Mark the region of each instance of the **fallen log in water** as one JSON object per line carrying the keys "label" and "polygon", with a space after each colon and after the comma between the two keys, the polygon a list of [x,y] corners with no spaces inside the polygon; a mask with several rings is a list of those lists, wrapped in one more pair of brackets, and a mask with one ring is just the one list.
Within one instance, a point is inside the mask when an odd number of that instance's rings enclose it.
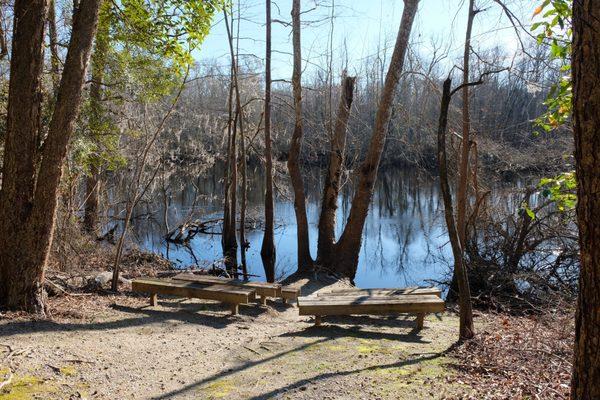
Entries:
{"label": "fallen log in water", "polygon": [[165,238],[168,242],[181,244],[182,243],[186,243],[199,233],[210,234],[222,234],[219,232],[209,231],[209,229],[222,222],[223,218],[213,219],[214,220],[202,221],[198,220],[192,221],[187,221],[181,224],[176,228],[172,230],[165,235]]}
{"label": "fallen log in water", "polygon": [[[188,242],[198,234],[216,235],[220,235],[223,233],[214,229],[217,225],[222,224],[223,218],[218,218],[205,221],[198,220],[185,222],[173,229],[165,235],[165,240],[172,243],[179,244],[183,244]],[[261,220],[246,220],[245,226],[246,230],[251,230],[258,229],[261,225]]]}

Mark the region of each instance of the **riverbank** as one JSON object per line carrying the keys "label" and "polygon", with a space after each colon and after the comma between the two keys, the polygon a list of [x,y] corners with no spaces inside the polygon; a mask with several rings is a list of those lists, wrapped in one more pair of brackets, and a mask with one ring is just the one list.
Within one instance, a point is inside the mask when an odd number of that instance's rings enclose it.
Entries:
{"label": "riverbank", "polygon": [[[0,317],[0,384],[11,379],[0,391],[0,399],[60,398],[127,399],[415,399],[524,398],[535,393],[543,393],[542,398],[558,398],[567,393],[569,369],[565,346],[572,334],[572,326],[543,320],[539,317],[514,317],[486,314],[476,315],[478,339],[466,345],[456,346],[458,318],[451,312],[427,317],[424,331],[415,333],[413,317],[387,318],[357,317],[329,318],[322,327],[314,327],[310,317],[299,317],[295,307],[271,301],[265,308],[255,305],[242,307],[240,316],[231,317],[227,308],[217,303],[193,299],[159,299],[158,307],[148,308],[147,298],[125,291],[119,294],[96,292],[51,297],[49,304],[53,317],[47,320],[35,320],[25,315],[5,314]],[[540,368],[528,364],[534,355]],[[507,372],[500,369],[512,362]],[[562,333],[549,335],[560,327]],[[494,342],[506,350],[499,352]],[[508,360],[507,353],[517,357]]]}

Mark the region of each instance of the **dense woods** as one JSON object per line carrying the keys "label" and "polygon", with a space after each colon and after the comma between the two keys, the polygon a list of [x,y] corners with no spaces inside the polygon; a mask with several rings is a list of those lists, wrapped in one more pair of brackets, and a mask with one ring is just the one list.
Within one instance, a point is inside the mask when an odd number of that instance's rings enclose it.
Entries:
{"label": "dense woods", "polygon": [[[448,15],[419,0],[381,1],[378,12],[347,0],[262,2],[207,0],[106,1],[17,0],[0,2],[0,345],[0,398],[87,398],[90,387],[99,398],[237,398],[302,398],[313,389],[315,398],[541,398],[600,399],[600,164],[600,3],[589,0],[471,0],[444,4],[455,15],[449,32],[436,32]],[[60,343],[70,355],[50,354],[53,342]],[[361,9],[359,29],[345,15]],[[61,334],[72,330],[82,335],[81,343]],[[412,328],[398,314],[416,316]],[[375,46],[366,39],[379,29]]]}

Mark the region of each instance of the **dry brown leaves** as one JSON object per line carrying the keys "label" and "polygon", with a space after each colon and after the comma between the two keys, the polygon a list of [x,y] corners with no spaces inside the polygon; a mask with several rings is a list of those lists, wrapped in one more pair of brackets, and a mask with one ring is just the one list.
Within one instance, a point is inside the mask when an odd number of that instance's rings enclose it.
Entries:
{"label": "dry brown leaves", "polygon": [[464,399],[567,399],[569,395],[572,351],[574,336],[574,316],[570,313],[537,315],[528,317],[518,317],[502,315],[482,315],[485,328],[479,332],[476,338],[466,342],[456,348],[451,355],[457,358],[457,362],[451,366],[458,372],[447,379],[452,383],[465,384],[473,388],[474,393]]}

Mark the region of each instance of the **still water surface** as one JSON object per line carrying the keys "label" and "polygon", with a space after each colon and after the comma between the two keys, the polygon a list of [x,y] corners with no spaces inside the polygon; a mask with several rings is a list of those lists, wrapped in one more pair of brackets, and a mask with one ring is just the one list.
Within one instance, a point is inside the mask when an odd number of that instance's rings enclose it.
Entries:
{"label": "still water surface", "polygon": [[[428,174],[396,169],[389,169],[380,172],[373,200],[363,234],[363,240],[355,283],[363,288],[423,285],[444,279],[449,272],[447,261],[450,254],[443,220],[437,181]],[[166,243],[164,236],[166,230],[164,220],[166,215],[170,228],[175,227],[192,213],[195,219],[210,220],[222,216],[222,172],[215,168],[204,173],[202,178],[190,171],[178,171],[165,180],[165,190],[157,188],[151,210],[144,206],[137,207],[138,216],[147,215],[150,210],[155,218],[135,218],[133,226],[134,235],[140,247],[163,255],[182,268],[194,265],[205,267],[222,258],[221,235],[198,234],[186,247]],[[277,255],[276,276],[281,279],[295,271],[297,245],[295,215],[287,184],[283,181],[278,184],[279,193],[275,206],[276,225],[275,235]],[[323,181],[317,172],[306,178],[307,206],[312,252],[316,255],[317,229]],[[260,254],[262,231],[259,225],[257,229],[247,231],[247,240],[251,243],[247,252],[248,268],[253,280],[265,280]],[[248,198],[249,218],[260,221],[262,217],[264,178],[256,171],[250,171]],[[349,182],[340,195],[338,202],[338,235],[349,211],[352,192]]]}

